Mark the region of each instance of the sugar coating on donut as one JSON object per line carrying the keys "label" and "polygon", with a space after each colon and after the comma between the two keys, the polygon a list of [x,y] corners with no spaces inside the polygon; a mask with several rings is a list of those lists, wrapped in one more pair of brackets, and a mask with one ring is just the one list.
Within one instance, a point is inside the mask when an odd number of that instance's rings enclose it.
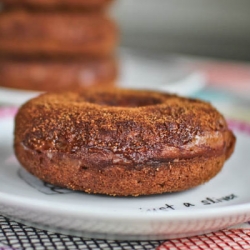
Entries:
{"label": "sugar coating on donut", "polygon": [[233,134],[228,128],[224,117],[208,103],[202,101],[180,97],[175,95],[150,91],[110,89],[106,90],[92,90],[76,93],[55,93],[45,94],[30,101],[21,107],[16,117],[15,136],[15,152],[20,162],[26,169],[39,178],[52,184],[86,192],[122,196],[133,196],[154,194],[186,190],[206,182],[216,175],[221,169],[225,161],[232,154],[235,143],[235,138]]}

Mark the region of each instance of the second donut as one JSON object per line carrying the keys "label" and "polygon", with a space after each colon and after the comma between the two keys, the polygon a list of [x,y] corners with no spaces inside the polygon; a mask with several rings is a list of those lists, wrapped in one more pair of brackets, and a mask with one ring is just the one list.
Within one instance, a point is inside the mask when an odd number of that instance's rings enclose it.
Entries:
{"label": "second donut", "polygon": [[14,11],[12,12],[5,12],[0,14],[0,54],[14,55],[37,56],[39,55],[52,57],[59,56],[77,56],[81,55],[88,56],[103,56],[109,55],[112,53],[117,42],[117,29],[114,21],[110,19],[103,14],[89,14],[81,15],[80,13],[40,12],[32,12]]}

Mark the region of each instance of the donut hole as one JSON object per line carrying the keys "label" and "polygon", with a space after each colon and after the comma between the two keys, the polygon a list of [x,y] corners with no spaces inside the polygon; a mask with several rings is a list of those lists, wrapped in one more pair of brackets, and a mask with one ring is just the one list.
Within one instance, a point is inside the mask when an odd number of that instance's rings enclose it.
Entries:
{"label": "donut hole", "polygon": [[97,104],[102,106],[123,107],[141,107],[154,105],[161,104],[163,101],[161,97],[157,96],[152,96],[144,94],[138,95],[140,94],[124,93],[120,94],[114,93],[101,93],[99,94],[97,93],[93,96],[89,96],[84,98],[85,100],[86,101],[93,104]]}

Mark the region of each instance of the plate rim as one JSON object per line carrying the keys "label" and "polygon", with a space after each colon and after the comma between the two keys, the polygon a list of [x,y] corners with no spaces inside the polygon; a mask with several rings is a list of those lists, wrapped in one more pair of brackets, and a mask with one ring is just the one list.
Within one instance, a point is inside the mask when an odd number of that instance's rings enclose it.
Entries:
{"label": "plate rim", "polygon": [[[119,212],[109,211],[105,210],[105,212],[100,210],[88,210],[90,209],[82,206],[80,211],[80,206],[75,207],[71,207],[67,206],[66,208],[61,206],[56,207],[56,201],[53,206],[44,204],[40,201],[35,200],[31,198],[23,198],[24,202],[17,201],[14,195],[8,195],[0,192],[1,204],[5,201],[7,205],[13,205],[17,207],[27,208],[28,207],[30,211],[40,211],[45,212],[52,215],[54,214],[61,215],[69,215],[75,218],[96,218],[104,220],[129,221],[141,221],[145,222],[154,220],[161,221],[159,220],[172,221],[182,221],[187,220],[187,216],[189,221],[196,220],[214,218],[218,218],[235,215],[248,214],[250,215],[250,202],[243,204],[237,204],[229,205],[221,207],[213,207],[205,209],[198,208],[194,210],[177,210],[165,212],[164,211],[150,212],[142,212],[138,209],[139,210],[128,210],[127,214],[123,212],[125,211]],[[29,201],[29,203],[25,203],[25,199]],[[63,205],[59,201],[58,204]]]}

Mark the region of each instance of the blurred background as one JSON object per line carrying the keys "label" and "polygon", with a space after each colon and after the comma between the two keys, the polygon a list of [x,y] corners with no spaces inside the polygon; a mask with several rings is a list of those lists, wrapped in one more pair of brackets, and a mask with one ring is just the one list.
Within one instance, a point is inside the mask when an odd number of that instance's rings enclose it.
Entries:
{"label": "blurred background", "polygon": [[[250,121],[250,63],[250,0],[241,0],[237,1],[231,0],[187,0],[117,0],[112,9],[112,14],[119,24],[121,31],[121,46],[129,48],[144,49],[164,55],[176,54],[187,59],[187,63],[194,66],[194,70],[198,70],[204,74],[206,81],[206,87],[199,92],[194,92],[193,97],[201,98],[211,102],[215,105],[228,117]],[[193,84],[185,84],[190,88]]]}
{"label": "blurred background", "polygon": [[137,48],[144,48],[156,50],[163,52],[171,52],[235,60],[250,60],[250,0],[241,0],[237,1],[233,0],[187,0],[117,0],[112,11],[113,15],[119,23],[122,35],[121,42],[122,46]]}

